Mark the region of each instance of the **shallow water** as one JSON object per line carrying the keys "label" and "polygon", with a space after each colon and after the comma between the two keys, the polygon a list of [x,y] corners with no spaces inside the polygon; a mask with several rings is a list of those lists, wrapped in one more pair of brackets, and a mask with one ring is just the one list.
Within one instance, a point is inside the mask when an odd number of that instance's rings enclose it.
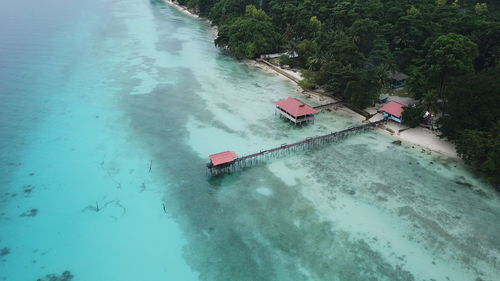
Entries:
{"label": "shallow water", "polygon": [[356,122],[331,114],[321,113],[313,125],[297,129],[274,116],[271,101],[299,94],[292,85],[272,75],[253,69],[222,54],[214,46],[209,27],[160,3],[141,0],[113,1],[106,0],[74,1],[52,0],[37,7],[28,0],[0,4],[0,98],[2,105],[0,126],[0,280],[32,280],[67,270],[78,280],[474,280],[494,280],[500,273],[500,208],[498,197],[487,184],[476,178],[460,164],[411,149],[392,145],[390,139],[375,132],[369,132],[330,146],[280,159],[223,178],[207,179],[204,168],[209,154],[230,149],[245,154],[347,127]]}

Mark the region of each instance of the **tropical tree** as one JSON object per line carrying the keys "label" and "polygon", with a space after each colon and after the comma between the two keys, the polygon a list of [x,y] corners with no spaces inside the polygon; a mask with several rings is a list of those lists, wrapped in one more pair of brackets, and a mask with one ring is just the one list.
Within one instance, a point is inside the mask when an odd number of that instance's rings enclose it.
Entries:
{"label": "tropical tree", "polygon": [[266,13],[252,5],[248,5],[244,16],[238,17],[221,26],[215,42],[216,46],[227,48],[232,54],[238,58],[253,58],[260,54],[275,52],[280,48],[280,36],[275,29]]}
{"label": "tropical tree", "polygon": [[466,163],[474,167],[483,174],[500,189],[500,165],[500,121],[497,121],[495,125],[488,131],[470,130],[466,130],[462,133],[460,138],[456,141],[457,147],[457,151]]}
{"label": "tropical tree", "polygon": [[421,124],[424,120],[424,111],[425,113],[424,105],[420,104],[416,105],[413,105],[405,107],[402,115],[403,123],[413,128],[416,127]]}
{"label": "tropical tree", "polygon": [[457,138],[464,130],[471,129],[485,131],[492,127],[497,120],[500,120],[500,70],[492,70],[478,74],[470,74],[458,77],[451,81],[447,91],[448,100],[446,114],[441,120],[442,126],[442,131],[451,138]]}
{"label": "tropical tree", "polygon": [[223,24],[229,20],[236,18],[245,14],[245,10],[247,5],[257,4],[258,0],[218,0],[209,11],[209,19],[211,19],[213,23],[219,25]]}
{"label": "tropical tree", "polygon": [[446,90],[447,83],[449,82],[450,78],[469,73],[474,72],[473,62],[478,54],[477,45],[465,36],[459,34],[452,33],[439,36],[432,44],[428,53],[426,61],[430,82],[434,84],[437,91],[438,97],[445,99],[444,94]]}

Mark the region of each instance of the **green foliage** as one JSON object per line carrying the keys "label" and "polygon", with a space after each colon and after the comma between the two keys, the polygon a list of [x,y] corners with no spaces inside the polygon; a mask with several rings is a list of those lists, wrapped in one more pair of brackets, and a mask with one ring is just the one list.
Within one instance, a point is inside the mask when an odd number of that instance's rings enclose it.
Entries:
{"label": "green foliage", "polygon": [[373,40],[373,44],[369,54],[367,58],[367,63],[371,66],[375,67],[379,65],[385,64],[389,71],[395,70],[395,63],[393,55],[389,49],[389,44],[386,39],[379,35]]}
{"label": "green foliage", "polygon": [[380,84],[378,83],[374,72],[361,72],[354,76],[352,81],[349,82],[349,86],[346,90],[344,95],[350,104],[357,108],[365,108],[373,105],[380,94]]}
{"label": "green foliage", "polygon": [[296,47],[296,50],[298,54],[298,59],[302,64],[304,66],[309,69],[316,70],[320,67],[321,63],[321,60],[316,55],[318,51],[318,46],[316,42],[305,39],[306,40],[302,40]]}
{"label": "green foliage", "polygon": [[498,186],[500,182],[500,121],[497,121],[495,125],[488,131],[470,130],[465,130],[456,142],[457,146],[457,151],[466,163],[476,168],[480,172],[486,176],[490,181]]}
{"label": "green foliage", "polygon": [[379,28],[378,22],[370,19],[357,19],[350,28],[350,32],[353,40],[356,44],[361,52],[362,52],[366,55],[372,50],[373,46],[373,42],[377,36]]}
{"label": "green foliage", "polygon": [[304,79],[300,81],[299,81],[298,85],[302,88],[304,89],[311,90],[315,89],[315,85],[312,81]]}
{"label": "green foliage", "polygon": [[441,119],[443,133],[453,139],[457,145],[457,151],[466,162],[474,167],[483,174],[491,181],[497,184],[500,184],[500,143],[500,95],[500,69],[493,69],[488,71],[477,74],[470,74],[455,78],[452,82],[448,90],[449,101],[447,104],[447,114]]}
{"label": "green foliage", "polygon": [[435,1],[436,5],[441,6],[442,6],[446,5],[447,1],[448,0],[437,0]]}
{"label": "green foliage", "polygon": [[424,121],[423,117],[425,112],[424,106],[421,104],[417,105],[416,105],[405,107],[405,108],[402,115],[403,123],[408,126],[413,128],[416,127]]}
{"label": "green foliage", "polygon": [[327,90],[332,92],[338,95],[345,96],[348,86],[349,81],[351,81],[355,74],[355,69],[350,65],[346,65],[336,60],[332,60],[325,63],[321,68],[317,76],[317,80],[318,84],[323,85]]}
{"label": "green foliage", "polygon": [[311,71],[305,70],[304,69],[301,73],[304,79],[299,82],[299,86],[300,86],[305,89],[311,90],[316,88],[315,75],[315,73]]}
{"label": "green foliage", "polygon": [[476,14],[480,15],[487,14],[488,12],[488,8],[487,3],[476,3],[474,9],[476,13]]}
{"label": "green foliage", "polygon": [[494,68],[498,65],[498,61],[500,57],[500,22],[492,23],[486,22],[482,22],[474,32],[472,36],[478,45],[479,51],[479,55],[475,62],[475,67],[477,71]]}
{"label": "green foliage", "polygon": [[284,54],[279,57],[279,64],[282,65],[292,65],[293,63],[293,61],[288,55]]}
{"label": "green foliage", "polygon": [[365,58],[363,54],[359,50],[359,49],[348,34],[343,31],[338,31],[334,32],[322,32],[317,40],[318,48],[318,56],[324,58],[326,64],[331,60],[335,60],[344,64],[359,67],[363,65]]}
{"label": "green foliage", "polygon": [[247,5],[245,9],[245,16],[249,18],[253,18],[260,21],[271,21],[271,18],[262,10],[257,9],[254,5]]}
{"label": "green foliage", "polygon": [[477,55],[477,45],[468,38],[462,35],[452,33],[439,36],[432,44],[427,56],[427,64],[430,81],[435,83],[438,88],[438,94],[441,98],[444,92],[446,84],[451,76],[452,77],[462,75],[467,73],[471,73],[474,71],[473,62]]}
{"label": "green foliage", "polygon": [[420,99],[422,98],[431,91],[430,85],[428,84],[427,75],[424,67],[413,67],[409,72],[409,77],[407,80],[407,87],[410,92],[415,98]]}
{"label": "green foliage", "polygon": [[216,1],[217,0],[196,0],[198,9],[201,16],[208,16],[210,10]]}
{"label": "green foliage", "polygon": [[267,16],[264,12],[255,8],[255,6],[250,5],[247,6],[245,15],[240,17],[235,18],[220,27],[218,37],[215,41],[216,46],[227,48],[232,54],[238,58],[253,58],[260,54],[271,53],[277,51],[280,47],[280,35],[276,32],[274,27]]}
{"label": "green foliage", "polygon": [[218,0],[209,11],[209,19],[213,21],[213,23],[219,25],[223,24],[229,20],[233,19],[240,16],[244,15],[247,4],[248,5],[254,4],[254,5],[258,4],[256,0]]}
{"label": "green foliage", "polygon": [[477,75],[471,74],[455,78],[452,82],[447,92],[449,99],[446,110],[446,115],[441,119],[442,124],[441,129],[448,136],[454,139],[458,137],[464,130],[471,129],[486,131],[493,126],[496,121],[500,119],[500,70],[496,69],[481,73]]}
{"label": "green foliage", "polygon": [[192,10],[197,10],[199,6],[199,0],[180,0],[177,2],[181,5],[183,5]]}
{"label": "green foliage", "polygon": [[322,24],[321,22],[316,16],[312,16],[309,21],[309,30],[312,34],[314,37],[321,29]]}
{"label": "green foliage", "polygon": [[406,12],[407,12],[407,16],[412,17],[410,18],[415,18],[420,15],[420,13],[419,9],[412,5]]}

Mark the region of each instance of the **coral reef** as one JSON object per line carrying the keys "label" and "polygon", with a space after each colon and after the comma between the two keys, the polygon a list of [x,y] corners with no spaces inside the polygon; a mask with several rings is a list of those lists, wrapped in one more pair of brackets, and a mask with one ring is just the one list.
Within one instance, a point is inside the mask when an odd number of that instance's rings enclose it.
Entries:
{"label": "coral reef", "polygon": [[46,275],[44,278],[40,278],[35,281],[70,281],[73,279],[74,275],[72,275],[70,271],[64,271],[61,275],[51,274]]}
{"label": "coral reef", "polygon": [[10,253],[10,249],[6,247],[0,250],[0,256],[5,256],[9,254]]}
{"label": "coral reef", "polygon": [[38,211],[37,209],[33,209],[29,210],[20,215],[22,217],[33,217],[37,215]]}

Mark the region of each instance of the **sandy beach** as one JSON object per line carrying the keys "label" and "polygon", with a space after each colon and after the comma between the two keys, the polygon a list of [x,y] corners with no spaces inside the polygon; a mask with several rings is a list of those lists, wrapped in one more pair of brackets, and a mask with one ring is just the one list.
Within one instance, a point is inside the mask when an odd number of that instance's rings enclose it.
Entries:
{"label": "sandy beach", "polygon": [[[389,121],[385,127],[377,129],[380,133],[390,136],[396,140],[400,140],[406,146],[417,147],[421,149],[422,153],[431,153],[458,160],[460,159],[456,152],[455,146],[450,142],[439,137],[439,131],[434,131],[423,127],[409,128],[404,125]],[[325,104],[339,101],[333,97],[302,89],[296,82],[303,79],[299,71],[295,71],[284,69],[277,71],[263,62],[248,60],[248,64],[267,72],[272,73],[292,83],[297,87],[297,91],[301,92],[304,97],[319,104]],[[332,109],[333,113],[353,119],[359,122],[366,121],[365,117],[346,107],[340,104]],[[378,113],[376,107],[370,107],[365,110],[374,115],[369,121],[376,121],[383,118],[382,114]],[[296,79],[291,79],[287,76],[292,76]],[[284,72],[288,74],[284,76],[281,72]]]}
{"label": "sandy beach", "polygon": [[[439,131],[433,131],[422,127],[410,128],[401,124],[389,121],[385,127],[376,130],[381,133],[401,141],[403,145],[415,148],[415,146],[421,149],[421,153],[431,153],[457,160],[460,160],[453,143],[439,137]],[[296,87],[296,91],[300,92],[304,97],[318,104],[325,104],[339,101],[334,97],[303,89],[297,84],[303,78],[299,70],[284,69],[276,66],[272,67],[263,62],[255,60],[244,60],[248,65],[276,75],[277,76],[292,83]],[[213,36],[217,38],[218,29],[210,20],[201,17],[194,12],[185,7],[180,5],[176,1],[164,0],[163,1],[185,14],[195,18],[206,22],[212,26]],[[352,119],[360,122],[367,121],[364,116],[340,104],[333,107],[331,111],[338,115]],[[375,114],[378,108],[370,107],[365,110],[374,115],[369,121],[376,121],[383,117],[381,114]]]}

